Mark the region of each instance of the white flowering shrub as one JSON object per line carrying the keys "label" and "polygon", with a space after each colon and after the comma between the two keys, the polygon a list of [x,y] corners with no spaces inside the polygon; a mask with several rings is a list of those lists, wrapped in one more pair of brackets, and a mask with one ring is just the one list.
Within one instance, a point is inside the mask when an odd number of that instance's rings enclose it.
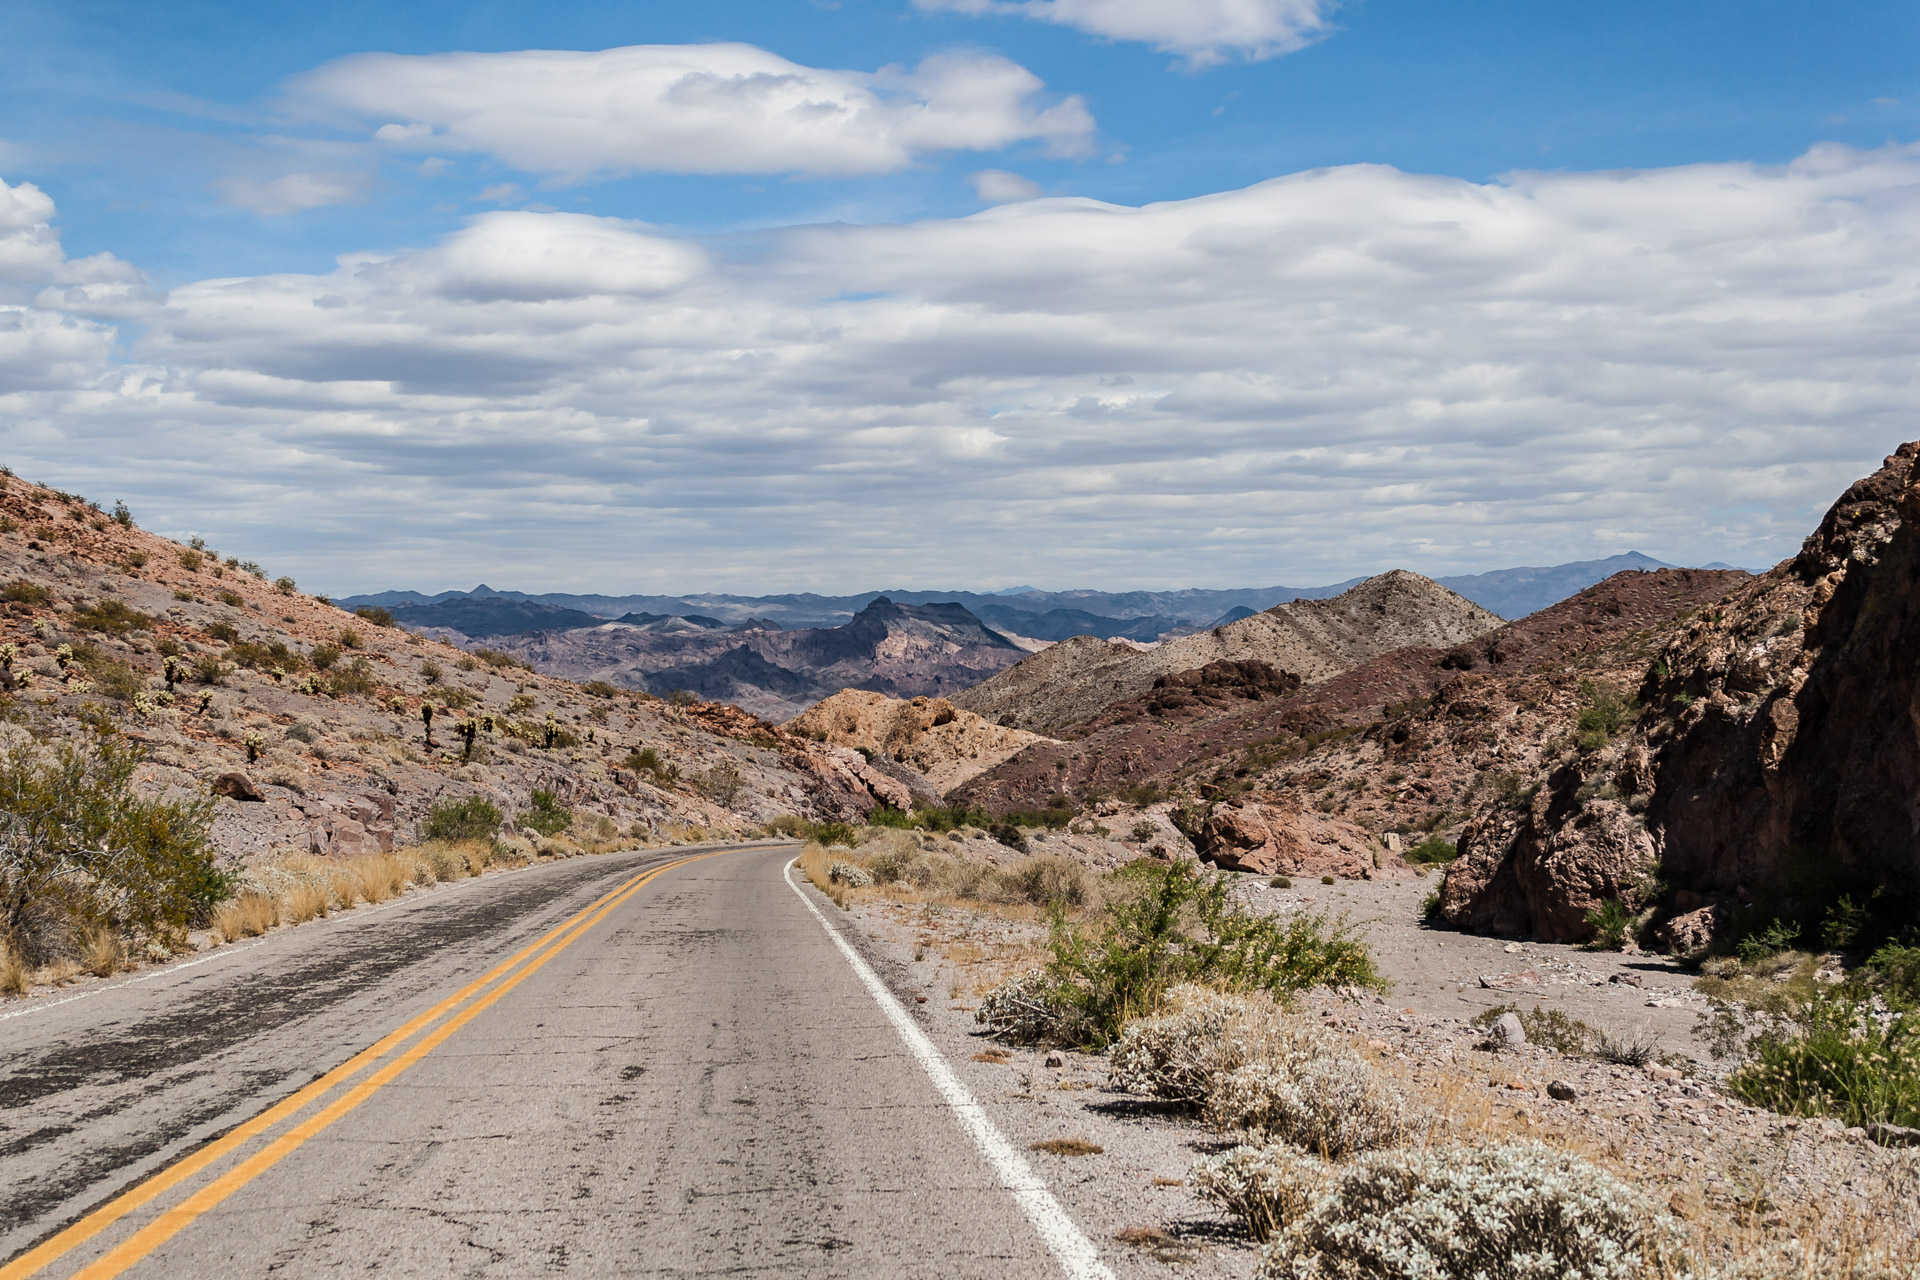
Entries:
{"label": "white flowering shrub", "polygon": [[1258,1280],[1441,1280],[1453,1277],[1483,1277],[1487,1280],[1636,1280],[1663,1262],[1676,1263],[1677,1226],[1629,1186],[1573,1154],[1533,1143],[1373,1153],[1340,1170],[1315,1204],[1264,1248]]}
{"label": "white flowering shrub", "polygon": [[1322,1192],[1329,1177],[1328,1166],[1301,1149],[1283,1142],[1256,1147],[1243,1145],[1221,1155],[1193,1163],[1186,1179],[1201,1198],[1217,1205],[1241,1220],[1253,1238],[1264,1242],[1307,1213]]}
{"label": "white flowering shrub", "polygon": [[1284,1014],[1265,996],[1232,995],[1189,984],[1169,991],[1164,1013],[1128,1022],[1110,1057],[1110,1083],[1117,1089],[1203,1108],[1221,1080],[1250,1062],[1270,1062],[1292,1069],[1326,1053],[1350,1052],[1342,1042],[1320,1028]]}
{"label": "white flowering shrub", "polygon": [[863,888],[873,885],[873,877],[861,866],[836,859],[829,868],[829,879],[835,883],[851,888]]}
{"label": "white flowering shrub", "polygon": [[1033,968],[1002,983],[986,993],[976,1010],[976,1022],[988,1026],[996,1037],[1019,1042],[1053,1041],[1070,1042],[1079,1028],[1074,1010],[1059,1000],[1055,985],[1043,969]]}

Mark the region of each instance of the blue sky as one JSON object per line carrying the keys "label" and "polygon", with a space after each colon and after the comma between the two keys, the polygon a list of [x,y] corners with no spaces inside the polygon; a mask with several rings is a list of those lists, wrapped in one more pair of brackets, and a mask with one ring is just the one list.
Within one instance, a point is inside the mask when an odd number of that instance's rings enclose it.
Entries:
{"label": "blue sky", "polygon": [[[877,581],[1127,586],[1326,580],[1401,565],[1438,574],[1638,548],[1664,558],[1765,563],[1786,553],[1837,488],[1900,440],[1913,328],[1875,269],[1907,251],[1920,106],[1920,8],[1910,4],[1632,3],[1598,6],[1300,0],[839,0],[686,5],[58,3],[12,0],[0,79],[0,180],[13,185],[14,268],[0,240],[0,297],[21,336],[11,383],[0,332],[0,434],[27,474],[140,500],[159,526],[249,543],[337,589],[503,579],[613,588],[859,588]],[[706,86],[798,80],[856,124],[767,136],[737,97],[700,103],[664,88],[685,61]],[[596,55],[536,68],[529,49]],[[1851,229],[1847,249],[1816,229],[1837,218]],[[1645,297],[1614,287],[1646,268]],[[601,93],[628,101],[601,124]]]}

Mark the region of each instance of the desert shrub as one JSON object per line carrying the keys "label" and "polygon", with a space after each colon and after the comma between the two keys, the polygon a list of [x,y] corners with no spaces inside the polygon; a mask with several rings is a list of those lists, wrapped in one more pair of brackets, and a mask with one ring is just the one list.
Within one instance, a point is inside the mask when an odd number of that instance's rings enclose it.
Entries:
{"label": "desert shrub", "polygon": [[12,997],[24,996],[28,992],[30,984],[30,972],[27,963],[6,938],[0,936],[0,995]]}
{"label": "desert shrub", "polygon": [[1580,691],[1583,705],[1576,722],[1575,741],[1581,751],[1591,753],[1601,750],[1639,714],[1639,704],[1609,685],[1587,681],[1582,684]]}
{"label": "desert shrub", "polygon": [[519,814],[517,820],[521,827],[545,836],[556,836],[573,822],[573,810],[560,804],[554,793],[547,790],[534,790],[530,800],[530,809]]}
{"label": "desert shrub", "polygon": [[123,635],[133,630],[149,629],[155,624],[152,617],[134,609],[119,599],[107,597],[86,604],[74,610],[70,617],[71,624],[78,630],[117,635]]}
{"label": "desert shrub", "polygon": [[681,709],[693,706],[700,701],[698,695],[688,689],[673,689],[665,697],[665,701],[671,706]]}
{"label": "desert shrub", "polygon": [[467,861],[463,854],[448,843],[440,840],[430,840],[421,845],[416,852],[427,865],[436,881],[450,881],[459,879],[467,873]]}
{"label": "desert shrub", "polygon": [[1409,1103],[1405,1095],[1350,1049],[1320,1055],[1298,1065],[1259,1059],[1242,1066],[1216,1083],[1205,1108],[1208,1118],[1218,1129],[1262,1131],[1332,1159],[1357,1152],[1401,1145],[1424,1129],[1427,1118]]}
{"label": "desert shrub", "polygon": [[1530,1043],[1544,1046],[1561,1053],[1571,1055],[1584,1053],[1600,1036],[1592,1026],[1557,1009],[1543,1009],[1537,1006],[1524,1011],[1515,1003],[1506,1003],[1483,1010],[1470,1020],[1471,1025],[1489,1027],[1506,1013],[1514,1013],[1519,1019]]}
{"label": "desert shrub", "polygon": [[384,608],[372,606],[360,606],[353,610],[354,615],[373,625],[383,627],[391,627],[395,626],[394,618],[390,610]]}
{"label": "desert shrub", "polygon": [[1679,1228],[1657,1213],[1635,1189],[1575,1155],[1534,1143],[1371,1153],[1334,1174],[1329,1188],[1301,1217],[1264,1248],[1258,1276],[1265,1280],[1423,1280],[1435,1277],[1497,1277],[1501,1280],[1631,1280],[1660,1272],[1659,1261],[1674,1250]]}
{"label": "desert shrub", "polygon": [[223,590],[218,592],[216,598],[223,604],[233,608],[242,608],[245,604],[245,598],[237,592],[230,590]]}
{"label": "desert shrub", "polygon": [[[661,784],[670,784],[678,778],[678,768],[667,761],[655,748],[645,747],[630,751],[622,762],[623,767],[637,773],[644,772],[650,774]],[[797,831],[791,834],[805,836],[807,832]]]}
{"label": "desert shrub", "polygon": [[203,654],[195,656],[191,670],[191,677],[197,683],[216,686],[224,684],[232,669],[215,655]]}
{"label": "desert shrub", "polygon": [[132,528],[134,523],[130,510],[124,501],[116,501],[112,514],[112,519],[124,528]]}
{"label": "desert shrub", "polygon": [[274,586],[277,592],[284,595],[291,595],[295,593],[297,586],[295,579],[290,576],[281,576],[274,581]]}
{"label": "desert shrub", "polygon": [[1096,895],[1093,878],[1084,866],[1070,859],[1056,856],[1045,856],[1031,859],[1003,872],[1002,879],[1007,888],[1029,903],[1063,910],[1088,904]]}
{"label": "desert shrub", "polygon": [[44,959],[79,927],[105,927],[155,938],[171,936],[205,920],[213,905],[228,894],[228,879],[218,868],[207,835],[212,816],[212,800],[168,801],[143,799],[134,789],[134,772],[143,754],[113,734],[100,734],[88,741],[67,741],[47,749],[19,740],[0,748],[0,906],[5,935],[32,960]]}
{"label": "desert shrub", "polygon": [[422,662],[419,669],[423,682],[430,687],[439,684],[444,675],[444,671],[436,661],[428,659]]}
{"label": "desert shrub", "polygon": [[333,666],[342,655],[342,648],[332,643],[323,642],[314,646],[307,655],[307,660],[315,670],[324,672]]}
{"label": "desert shrub", "polygon": [[1112,1042],[1129,1019],[1153,1013],[1171,987],[1190,982],[1214,983],[1283,997],[1315,985],[1379,985],[1381,980],[1364,945],[1324,917],[1299,914],[1284,920],[1249,913],[1230,899],[1228,881],[1183,863],[1164,865],[1143,859],[1130,866],[1121,881],[1123,888],[1094,932],[1057,915],[1050,941],[1052,958],[1046,970],[1055,984],[1054,1004],[1076,1010],[1071,1022],[1084,1044],[1098,1048]]}
{"label": "desert shrub", "polygon": [[52,594],[48,588],[24,579],[15,579],[0,591],[0,600],[11,603],[18,603],[34,606],[45,606],[52,603]]}
{"label": "desert shrub", "polygon": [[859,865],[835,859],[830,865],[828,873],[829,880],[836,884],[851,888],[861,888],[870,887],[874,882],[873,876]]}
{"label": "desert shrub", "polygon": [[338,666],[328,672],[326,690],[329,696],[336,698],[351,696],[371,696],[377,692],[378,682],[373,668],[365,658],[357,656],[343,666]]}
{"label": "desert shrub", "polygon": [[178,556],[178,560],[181,567],[188,572],[197,572],[202,566],[203,558],[200,552],[190,549],[183,549]]}
{"label": "desert shrub", "polygon": [[593,680],[581,685],[583,692],[595,697],[610,699],[620,696],[620,689],[605,680]]}
{"label": "desert shrub", "polygon": [[240,640],[230,644],[228,656],[241,666],[257,670],[276,669],[283,672],[297,670],[303,663],[303,659],[283,640],[276,639],[268,641]]}
{"label": "desert shrub", "polygon": [[89,646],[76,654],[76,665],[85,671],[99,692],[123,703],[130,703],[146,689],[146,676],[129,664]]}
{"label": "desert shrub", "polygon": [[1330,1033],[1306,1023],[1286,1018],[1270,999],[1226,993],[1193,984],[1172,989],[1161,1013],[1129,1021],[1110,1055],[1110,1086],[1126,1092],[1153,1097],[1194,1109],[1203,1108],[1217,1081],[1259,1056],[1305,1061],[1320,1052],[1332,1051],[1336,1043]]}
{"label": "desert shrub", "polygon": [[1800,937],[1800,924],[1775,918],[1764,927],[1753,930],[1740,939],[1736,945],[1736,953],[1744,964],[1756,965],[1775,955],[1791,948]]}
{"label": "desert shrub", "polygon": [[1409,848],[1403,856],[1405,861],[1415,864],[1443,864],[1451,862],[1457,857],[1458,850],[1455,843],[1437,835],[1430,836]]}
{"label": "desert shrub", "polygon": [[1256,1147],[1243,1145],[1216,1156],[1193,1163],[1186,1178],[1201,1199],[1212,1202],[1239,1219],[1254,1239],[1264,1242],[1307,1213],[1325,1186],[1329,1172],[1326,1164],[1290,1144],[1276,1143]]}
{"label": "desert shrub", "polygon": [[1059,986],[1046,970],[1034,967],[993,988],[983,996],[976,1010],[976,1022],[987,1027],[993,1035],[1020,1042],[1031,1042],[1056,1039],[1072,1040],[1081,1039],[1077,1008],[1059,999]]}
{"label": "desert shrub", "polygon": [[1634,918],[1618,898],[1608,898],[1586,913],[1586,923],[1594,931],[1588,946],[1598,950],[1618,951],[1622,949],[1632,929]]}
{"label": "desert shrub", "polygon": [[1624,1035],[1618,1038],[1602,1030],[1595,1035],[1593,1051],[1595,1057],[1613,1064],[1637,1069],[1648,1065],[1658,1057],[1657,1039],[1643,1032],[1637,1035]]}
{"label": "desert shrub", "polygon": [[870,827],[910,830],[916,826],[912,815],[888,804],[882,804],[874,809],[866,816],[865,823]]}
{"label": "desert shrub", "polygon": [[473,795],[442,801],[434,805],[419,828],[422,840],[451,842],[488,839],[497,832],[503,820],[500,810],[482,796]]}
{"label": "desert shrub", "polygon": [[352,650],[359,649],[362,645],[363,639],[359,631],[350,626],[340,628],[337,634],[338,645],[343,649]]}
{"label": "desert shrub", "polygon": [[[1854,982],[1838,989],[1816,989],[1811,1001],[1793,1008],[1786,1019],[1760,1019],[1742,1047],[1745,1060],[1727,1079],[1728,1092],[1753,1105],[1789,1115],[1836,1117],[1848,1125],[1880,1123],[1920,1127],[1920,1014],[1909,1004],[1901,1009],[1864,983]],[[1724,1004],[1717,1009],[1722,1017],[1736,1017]]]}
{"label": "desert shrub", "polygon": [[730,807],[738,800],[744,788],[744,780],[739,770],[731,765],[722,763],[712,766],[699,775],[697,783],[702,792],[723,807]]}
{"label": "desert shrub", "polygon": [[493,668],[500,668],[524,666],[520,659],[506,653],[486,647],[473,649],[473,656]]}

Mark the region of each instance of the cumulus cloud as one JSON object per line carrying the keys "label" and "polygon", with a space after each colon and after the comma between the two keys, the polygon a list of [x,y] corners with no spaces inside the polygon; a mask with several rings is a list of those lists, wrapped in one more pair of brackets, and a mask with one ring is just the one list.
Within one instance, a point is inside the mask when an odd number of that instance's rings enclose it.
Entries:
{"label": "cumulus cloud", "polygon": [[[30,182],[11,186],[0,178],[0,305],[32,302],[38,307],[84,315],[129,315],[150,305],[153,299],[138,271],[107,252],[78,259],[68,259],[52,222],[56,212],[53,200]],[[23,335],[34,334],[36,345],[68,330],[53,318],[34,318],[15,312],[7,322],[10,342],[26,341]],[[59,367],[70,370],[71,366],[62,360]]]}
{"label": "cumulus cloud", "polygon": [[993,204],[1006,203],[1034,198],[1042,193],[1038,184],[1018,174],[1003,170],[990,169],[972,173],[968,179],[981,202]]}
{"label": "cumulus cloud", "polygon": [[485,153],[523,171],[570,179],[632,172],[858,174],[898,170],[926,153],[955,150],[989,151],[1036,141],[1054,155],[1083,155],[1091,145],[1095,123],[1080,97],[1048,100],[1038,76],[1005,58],[988,55],[939,55],[913,66],[870,73],[805,67],[747,44],[633,46],[593,52],[531,51],[424,55],[368,54],[346,57],[298,77],[287,86],[292,107],[318,117],[373,124],[372,137],[392,148]]}
{"label": "cumulus cloud", "polygon": [[250,177],[228,178],[215,183],[215,188],[228,204],[265,216],[278,216],[328,206],[353,202],[361,197],[369,185],[368,175],[348,172],[292,173],[266,180]]}
{"label": "cumulus cloud", "polygon": [[1236,59],[1258,61],[1298,51],[1328,34],[1337,0],[1182,0],[1177,4],[1160,0],[915,0],[916,7],[926,11],[950,11],[973,15],[1012,14],[1068,26],[1110,39],[1147,43],[1160,50],[1178,55],[1190,66],[1199,67]]}
{"label": "cumulus cloud", "polygon": [[[569,214],[489,212],[436,245],[343,259],[333,271],[204,281],[175,289],[135,345],[143,366],[66,391],[41,380],[0,397],[0,418],[28,426],[16,465],[82,491],[147,484],[148,524],[212,532],[321,587],[492,582],[695,588],[1033,580],[1104,585],[1319,583],[1399,565],[1440,573],[1640,549],[1663,557],[1763,562],[1790,552],[1823,505],[1913,429],[1920,319],[1920,148],[1826,148],[1785,166],[1711,165],[1616,173],[1527,173],[1484,184],[1363,165],[1317,170],[1200,198],[1134,207],[1054,197],[908,225],[799,228],[711,246],[637,223]],[[84,327],[63,336],[40,328],[12,342],[77,342],[74,369],[91,370]]]}

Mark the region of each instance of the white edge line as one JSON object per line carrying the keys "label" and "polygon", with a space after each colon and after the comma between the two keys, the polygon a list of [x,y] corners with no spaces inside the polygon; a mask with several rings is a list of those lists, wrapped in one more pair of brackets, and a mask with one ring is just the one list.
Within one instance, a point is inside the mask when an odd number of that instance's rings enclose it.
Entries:
{"label": "white edge line", "polygon": [[797,859],[783,867],[783,879],[818,921],[885,1014],[942,1097],[1071,1280],[1114,1280],[1113,1273],[1101,1260],[1097,1250],[1022,1157],[992,1123],[929,1038],[873,970],[789,875]]}

